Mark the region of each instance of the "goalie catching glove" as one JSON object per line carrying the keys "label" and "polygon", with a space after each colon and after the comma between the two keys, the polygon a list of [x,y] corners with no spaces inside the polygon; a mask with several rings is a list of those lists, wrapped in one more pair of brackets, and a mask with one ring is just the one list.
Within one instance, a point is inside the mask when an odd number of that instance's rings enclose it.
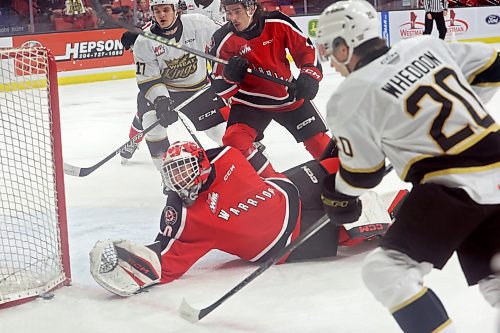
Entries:
{"label": "goalie catching glove", "polygon": [[158,283],[161,276],[161,264],[157,253],[145,246],[133,244],[132,242],[126,240],[110,241],[112,240],[98,241],[90,252],[90,273],[97,283],[107,290],[120,296],[130,296],[139,292],[143,289],[154,284]]}

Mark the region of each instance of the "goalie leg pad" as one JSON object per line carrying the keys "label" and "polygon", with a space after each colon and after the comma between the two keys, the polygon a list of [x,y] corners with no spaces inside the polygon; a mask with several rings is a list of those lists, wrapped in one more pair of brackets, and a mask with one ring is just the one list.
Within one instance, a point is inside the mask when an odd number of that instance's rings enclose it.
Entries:
{"label": "goalie leg pad", "polygon": [[104,288],[109,291],[120,296],[130,296],[139,292],[143,289],[154,284],[158,283],[161,276],[161,264],[157,254],[146,246],[133,244],[132,242],[125,240],[114,241],[108,240],[97,242],[94,247],[90,252],[90,272],[95,281]]}

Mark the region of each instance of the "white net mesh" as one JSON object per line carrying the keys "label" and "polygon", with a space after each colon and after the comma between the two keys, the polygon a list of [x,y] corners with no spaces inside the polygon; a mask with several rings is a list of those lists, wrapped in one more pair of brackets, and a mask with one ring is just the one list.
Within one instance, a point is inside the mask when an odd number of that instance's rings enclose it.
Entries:
{"label": "white net mesh", "polygon": [[51,83],[49,79],[49,52],[43,48],[27,48],[25,49],[0,49],[0,117],[2,125],[0,129],[0,304],[42,294],[66,280],[62,260],[61,236],[59,226],[58,201],[54,160],[53,128],[51,108]]}

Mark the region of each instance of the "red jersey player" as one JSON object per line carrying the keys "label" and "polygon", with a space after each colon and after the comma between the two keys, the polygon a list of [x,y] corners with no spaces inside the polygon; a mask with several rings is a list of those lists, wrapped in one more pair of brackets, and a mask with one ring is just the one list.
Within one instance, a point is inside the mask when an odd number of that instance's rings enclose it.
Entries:
{"label": "red jersey player", "polygon": [[[277,174],[271,178],[262,179],[255,170],[261,170],[268,161],[258,149],[249,160],[233,147],[222,147],[205,151],[192,142],[173,143],[165,154],[163,170],[170,191],[160,219],[160,231],[154,243],[148,246],[136,245],[128,241],[102,241],[97,243],[91,253],[91,273],[98,283],[108,290],[119,295],[128,296],[152,284],[170,282],[180,277],[197,261],[211,250],[215,249],[238,256],[245,260],[258,262],[267,260],[271,255],[288,244],[324,214],[320,196],[322,180],[331,172],[336,172],[338,165],[336,157],[320,162],[314,160],[295,167],[283,174]],[[280,262],[309,259],[336,255],[339,241],[344,245],[349,238],[343,228],[339,229],[333,224],[329,224]],[[361,236],[372,236],[384,232],[374,228]],[[297,187],[309,195],[300,199]]]}
{"label": "red jersey player", "polygon": [[[231,102],[231,110],[223,141],[224,145],[235,147],[245,155],[252,153],[252,142],[261,139],[264,131],[273,119],[283,126],[293,135],[297,142],[303,142],[305,147],[315,159],[319,159],[330,139],[326,133],[327,129],[321,116],[311,101],[317,94],[322,74],[321,66],[318,61],[316,51],[311,41],[288,16],[280,12],[263,12],[256,0],[222,0],[226,13],[227,23],[214,33],[209,52],[216,57],[229,61],[227,65],[213,64],[212,85],[218,95]],[[295,83],[295,89],[247,74],[247,68]],[[297,80],[293,77],[287,57],[287,49],[293,58],[296,66],[301,70]]]}

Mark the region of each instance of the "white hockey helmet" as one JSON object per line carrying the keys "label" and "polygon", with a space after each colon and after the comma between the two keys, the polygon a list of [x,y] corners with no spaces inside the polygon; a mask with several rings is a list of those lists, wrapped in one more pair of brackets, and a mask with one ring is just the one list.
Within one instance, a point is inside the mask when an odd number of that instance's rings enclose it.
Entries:
{"label": "white hockey helmet", "polygon": [[174,142],[163,155],[163,164],[162,171],[165,184],[167,188],[177,193],[187,206],[193,204],[197,197],[199,190],[210,174],[211,168],[210,162],[203,148],[199,147],[195,142]]}
{"label": "white hockey helmet", "polygon": [[173,5],[175,11],[177,11],[179,8],[179,0],[149,0],[150,8],[153,12],[153,7],[157,5]]}
{"label": "white hockey helmet", "polygon": [[340,64],[346,65],[351,59],[354,48],[369,40],[380,36],[381,30],[377,12],[371,4],[364,0],[341,0],[327,7],[322,13],[319,18],[317,28],[317,46],[321,56],[327,58],[333,54],[335,43],[341,38],[349,48],[349,52],[348,59]]}

